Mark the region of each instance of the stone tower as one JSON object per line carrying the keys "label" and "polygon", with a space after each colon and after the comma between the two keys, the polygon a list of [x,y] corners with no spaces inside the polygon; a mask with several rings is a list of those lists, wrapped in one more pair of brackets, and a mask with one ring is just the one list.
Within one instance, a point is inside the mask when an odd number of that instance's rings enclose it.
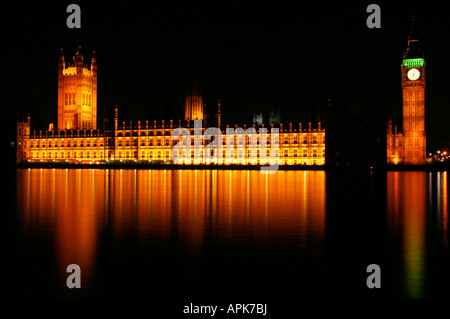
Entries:
{"label": "stone tower", "polygon": [[83,64],[83,56],[80,51],[80,45],[76,52],[71,65],[66,65],[62,48],[59,59],[58,70],[58,119],[57,126],[58,130],[70,130],[97,129],[97,64],[94,50],[90,68]]}
{"label": "stone tower", "polygon": [[413,18],[411,32],[408,38],[408,45],[403,57],[403,61],[401,67],[401,78],[403,98],[403,134],[404,156],[403,163],[415,165],[425,164],[426,156],[425,112],[425,62],[418,38],[414,33],[414,16]]}
{"label": "stone tower", "polygon": [[392,130],[393,125],[391,120],[388,121],[387,132],[387,164],[399,164],[418,165],[425,164],[426,160],[425,108],[425,60],[418,38],[414,32],[414,15],[412,21],[411,31],[408,38],[407,48],[403,56],[403,60],[401,66],[401,78],[403,102],[403,132],[397,132],[397,126],[394,126],[394,133]]}
{"label": "stone tower", "polygon": [[194,66],[192,66],[192,70],[191,72],[188,90],[186,91],[184,108],[185,114],[185,121],[201,120],[205,119],[204,118],[204,105],[202,96],[200,91],[198,90],[196,76]]}

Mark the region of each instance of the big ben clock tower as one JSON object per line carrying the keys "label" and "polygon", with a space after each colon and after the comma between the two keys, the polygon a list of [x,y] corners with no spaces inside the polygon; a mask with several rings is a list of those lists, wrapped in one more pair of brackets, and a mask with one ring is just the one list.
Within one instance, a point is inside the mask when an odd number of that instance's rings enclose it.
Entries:
{"label": "big ben clock tower", "polygon": [[426,156],[425,112],[425,87],[426,83],[425,78],[425,62],[418,38],[413,34],[414,24],[414,16],[413,16],[411,32],[408,38],[408,45],[403,57],[401,68],[401,76],[403,99],[403,163],[413,165],[425,164]]}

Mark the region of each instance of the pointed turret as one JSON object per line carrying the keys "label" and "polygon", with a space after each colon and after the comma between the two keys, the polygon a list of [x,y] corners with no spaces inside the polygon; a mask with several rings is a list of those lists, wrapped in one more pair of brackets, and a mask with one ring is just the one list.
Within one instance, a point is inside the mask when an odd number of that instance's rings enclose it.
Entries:
{"label": "pointed turret", "polygon": [[62,75],[62,71],[65,67],[65,60],[63,50],[63,48],[61,48],[59,59],[59,64],[58,66],[61,72],[60,72]]}
{"label": "pointed turret", "polygon": [[415,26],[415,15],[413,14],[412,16],[410,33],[409,33],[408,37],[408,41],[407,48],[404,54],[403,59],[409,59],[422,58],[424,57],[420,44],[419,38],[417,33],[417,29]]}

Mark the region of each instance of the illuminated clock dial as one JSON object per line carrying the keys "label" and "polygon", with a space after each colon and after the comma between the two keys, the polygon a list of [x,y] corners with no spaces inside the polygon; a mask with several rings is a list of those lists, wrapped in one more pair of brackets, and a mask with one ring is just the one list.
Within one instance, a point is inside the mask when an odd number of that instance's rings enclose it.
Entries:
{"label": "illuminated clock dial", "polygon": [[418,69],[412,68],[414,69],[410,69],[407,73],[407,76],[409,80],[413,81],[418,79],[420,75],[420,71]]}

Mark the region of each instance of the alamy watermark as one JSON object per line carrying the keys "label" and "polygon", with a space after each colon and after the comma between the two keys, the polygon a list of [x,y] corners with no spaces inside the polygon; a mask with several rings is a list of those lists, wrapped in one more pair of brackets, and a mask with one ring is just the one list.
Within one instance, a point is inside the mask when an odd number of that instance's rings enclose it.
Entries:
{"label": "alamy watermark", "polygon": [[[192,137],[189,129],[183,127],[177,128],[172,132],[171,139],[180,141],[172,148],[171,155],[172,161],[177,164],[191,164],[193,159],[193,164],[199,164],[203,163],[208,164],[255,164],[266,165],[261,167],[261,173],[271,174],[277,172],[279,167],[279,128],[271,128],[270,133],[270,141],[268,144],[268,132],[267,128],[259,128],[258,133],[254,127],[250,127],[245,130],[240,127],[234,128],[227,128],[224,136],[219,128],[207,128],[203,135],[202,120],[194,120],[194,136]],[[211,142],[203,147],[203,141],[211,141]],[[226,142],[224,148],[224,139]]]}

